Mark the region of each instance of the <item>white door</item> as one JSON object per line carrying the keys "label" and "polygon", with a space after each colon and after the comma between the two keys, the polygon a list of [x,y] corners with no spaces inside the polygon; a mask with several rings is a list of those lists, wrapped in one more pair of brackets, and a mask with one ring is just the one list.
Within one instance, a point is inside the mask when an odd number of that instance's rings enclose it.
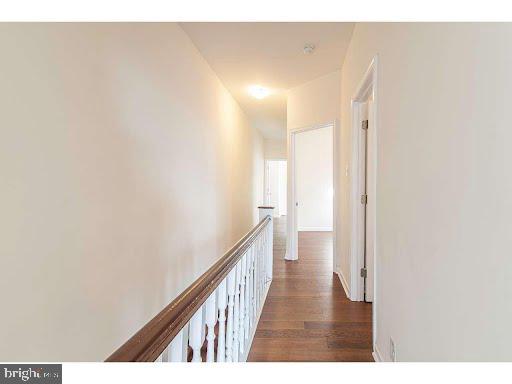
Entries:
{"label": "white door", "polygon": [[360,187],[362,192],[361,203],[363,203],[363,262],[364,274],[362,274],[364,281],[364,300],[367,302],[373,302],[374,284],[374,256],[375,200],[375,191],[373,169],[374,160],[373,141],[374,135],[371,134],[373,127],[373,100],[369,98],[368,102],[362,104],[361,107],[361,163]]}
{"label": "white door", "polygon": [[267,191],[266,205],[274,207],[273,213],[274,217],[278,217],[280,214],[280,184],[279,186],[280,172],[279,161],[267,161]]}
{"label": "white door", "polygon": [[375,247],[375,205],[376,201],[375,190],[375,159],[374,154],[375,143],[372,141],[375,139],[374,128],[374,108],[373,99],[368,100],[368,128],[366,137],[367,143],[366,165],[367,169],[367,173],[366,192],[368,196],[366,207],[366,242],[365,247],[366,251],[365,266],[366,270],[365,297],[365,301],[369,302],[373,302],[374,292],[374,269]]}

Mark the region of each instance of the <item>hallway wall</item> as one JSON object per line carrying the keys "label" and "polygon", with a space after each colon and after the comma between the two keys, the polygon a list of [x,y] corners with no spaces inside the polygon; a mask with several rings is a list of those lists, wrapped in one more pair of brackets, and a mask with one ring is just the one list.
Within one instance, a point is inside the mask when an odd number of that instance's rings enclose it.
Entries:
{"label": "hallway wall", "polygon": [[0,318],[0,361],[103,360],[203,272],[258,220],[256,205],[263,203],[264,146],[261,135],[249,125],[247,118],[178,25],[170,23],[56,24],[4,24],[0,24],[0,106],[0,173],[2,180],[0,207],[0,299],[3,309]]}
{"label": "hallway wall", "polygon": [[[390,360],[390,336],[395,341],[397,360],[512,360],[510,325],[512,321],[512,264],[510,238],[512,207],[512,175],[510,171],[512,131],[509,125],[512,53],[512,26],[508,24],[432,24],[428,23],[410,24],[370,23],[357,25],[342,70],[341,135],[340,140],[343,168],[350,163],[351,123],[350,101],[374,55],[379,54],[377,124],[378,150],[377,191],[377,345],[383,359]],[[350,178],[342,174],[341,209],[342,224],[339,251],[343,257],[342,267],[348,279]]]}
{"label": "hallway wall", "polygon": [[287,125],[288,131],[292,129],[301,128],[330,123],[339,118],[340,106],[340,78],[341,72],[338,70],[289,90],[287,102]]}
{"label": "hallway wall", "polygon": [[265,159],[271,159],[273,160],[282,159],[286,160],[287,154],[286,140],[264,139],[265,153]]}
{"label": "hallway wall", "polygon": [[[338,70],[289,90],[287,102],[287,138],[290,131],[295,129],[328,124],[339,120],[340,116],[340,99],[341,91],[340,86],[341,76],[341,72]],[[291,197],[291,186],[288,182],[287,205],[288,218],[287,223],[289,232],[292,232],[293,222],[290,216],[293,214],[294,204]],[[334,127],[334,141],[336,146],[338,140],[338,134],[339,128],[339,124]],[[337,223],[339,216],[337,213],[337,203],[334,201],[334,209],[333,216]],[[289,155],[289,143],[287,143],[287,148],[288,164],[292,164]],[[292,167],[288,166],[288,180],[291,180]],[[338,185],[338,175],[335,174],[333,178],[334,185]],[[287,248],[289,251],[291,238],[287,236]],[[336,261],[337,267],[340,261]],[[335,159],[338,163],[340,159]]]}

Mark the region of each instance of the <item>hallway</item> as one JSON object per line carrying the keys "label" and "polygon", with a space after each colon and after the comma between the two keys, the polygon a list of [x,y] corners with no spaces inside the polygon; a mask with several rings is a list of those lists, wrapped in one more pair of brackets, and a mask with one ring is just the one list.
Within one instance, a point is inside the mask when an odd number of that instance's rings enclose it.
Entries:
{"label": "hallway", "polygon": [[337,276],[332,273],[332,234],[328,232],[299,232],[299,260],[295,262],[285,261],[284,256],[286,244],[286,217],[274,219],[274,264],[273,279],[247,361],[372,361],[371,304],[349,301]]}

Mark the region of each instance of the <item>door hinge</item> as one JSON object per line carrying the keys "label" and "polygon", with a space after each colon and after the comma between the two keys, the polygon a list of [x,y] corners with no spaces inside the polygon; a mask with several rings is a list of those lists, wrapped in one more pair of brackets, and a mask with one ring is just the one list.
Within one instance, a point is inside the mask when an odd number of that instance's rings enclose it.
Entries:
{"label": "door hinge", "polygon": [[361,195],[361,204],[365,204],[366,206],[367,202],[367,196],[368,195],[365,194]]}
{"label": "door hinge", "polygon": [[367,276],[367,269],[365,268],[361,268],[360,273],[361,277],[366,278]]}
{"label": "door hinge", "polygon": [[363,119],[361,128],[367,130],[368,128],[368,120],[364,120]]}

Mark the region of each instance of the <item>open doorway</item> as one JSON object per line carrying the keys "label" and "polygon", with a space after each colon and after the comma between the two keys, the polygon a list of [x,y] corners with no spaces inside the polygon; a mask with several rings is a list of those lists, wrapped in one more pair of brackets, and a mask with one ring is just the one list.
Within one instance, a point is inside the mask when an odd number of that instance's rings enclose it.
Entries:
{"label": "open doorway", "polygon": [[287,164],[286,160],[277,159],[279,160],[265,160],[265,205],[274,207],[273,213],[275,218],[276,217],[286,216],[287,210]]}
{"label": "open doorway", "polygon": [[332,232],[333,228],[333,176],[332,125],[320,128],[306,131],[297,134],[295,138],[295,175],[296,193],[297,231],[301,232],[310,231]]}
{"label": "open doorway", "polygon": [[289,136],[289,150],[290,168],[289,172],[290,184],[289,182],[291,200],[288,205],[288,229],[287,248],[285,260],[298,260],[298,251],[299,233],[304,238],[306,233],[317,233],[316,238],[330,238],[323,243],[329,246],[331,256],[329,262],[332,266],[332,271],[336,271],[335,254],[336,247],[335,226],[335,179],[336,165],[334,161],[335,155],[335,122],[322,125],[292,130]]}

